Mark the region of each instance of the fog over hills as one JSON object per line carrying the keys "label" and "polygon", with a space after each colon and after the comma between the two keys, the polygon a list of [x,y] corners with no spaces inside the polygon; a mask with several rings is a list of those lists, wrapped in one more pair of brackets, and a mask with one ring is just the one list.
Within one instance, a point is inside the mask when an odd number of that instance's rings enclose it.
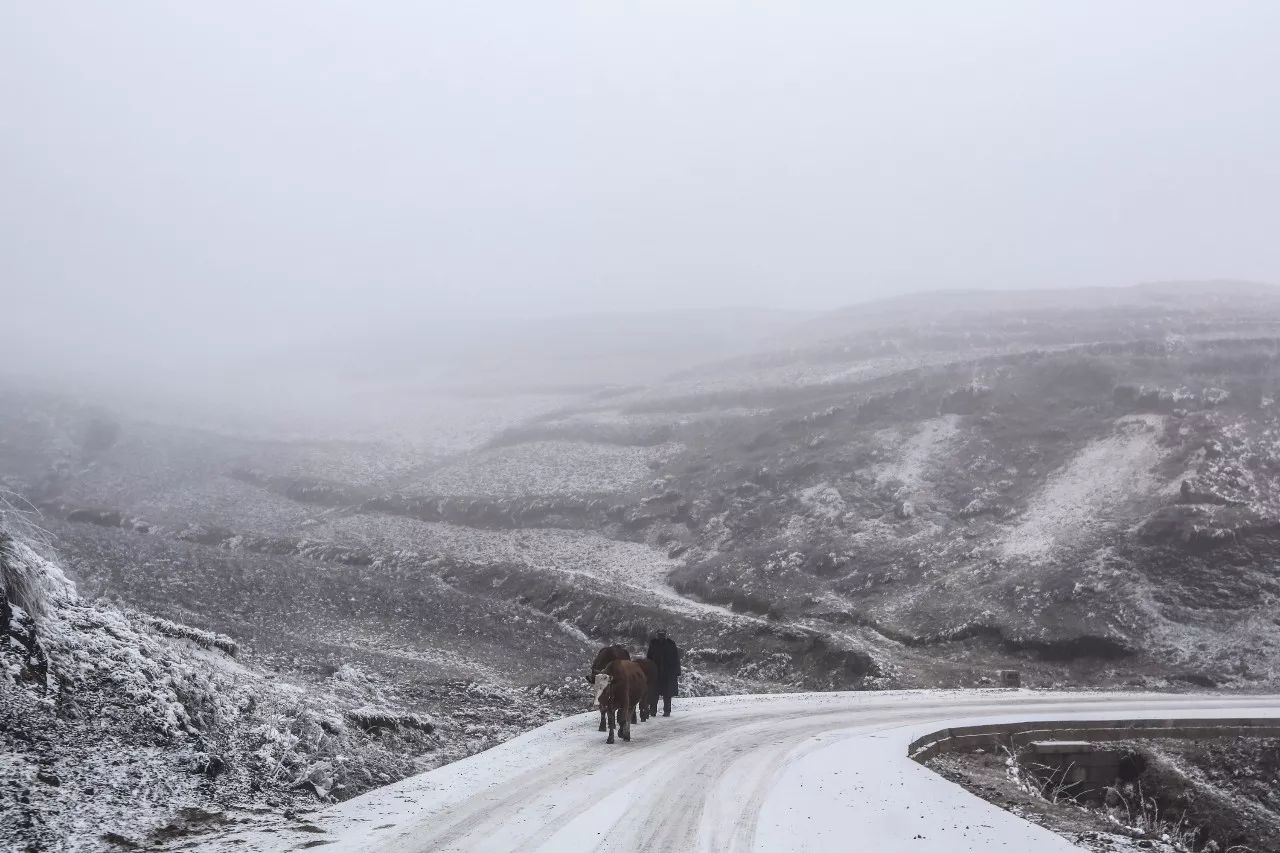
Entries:
{"label": "fog over hills", "polygon": [[[375,754],[359,714],[431,714],[430,728],[405,728],[420,768],[476,748],[536,720],[492,715],[514,695],[568,711],[583,701],[575,681],[594,647],[617,640],[635,644],[660,625],[683,639],[690,692],[982,684],[997,667],[1016,667],[1036,684],[1275,686],[1280,587],[1270,568],[1279,553],[1280,301],[1272,287],[1203,283],[1109,291],[923,296],[813,317],[771,316],[743,331],[757,351],[725,357],[727,335],[708,341],[711,359],[649,382],[576,384],[555,369],[562,356],[603,342],[570,337],[580,319],[545,327],[563,347],[544,361],[518,355],[525,370],[545,369],[526,386],[390,384],[380,400],[348,374],[345,402],[384,420],[319,420],[325,429],[284,431],[192,422],[54,392],[8,388],[0,421],[0,485],[37,507],[55,562],[75,586],[47,606],[63,620],[47,641],[47,674],[66,695],[110,704],[113,686],[73,672],[85,620],[126,619],[138,635],[223,637],[237,648],[236,666],[295,691],[289,726],[346,715],[344,752],[369,756],[360,774],[304,740],[279,760],[294,769],[267,786],[248,745],[268,724],[248,705],[203,709],[197,687],[178,687],[178,702],[194,720],[157,734],[238,768],[219,790],[232,801],[255,783],[271,798],[296,796],[278,785],[313,775],[325,795],[345,796],[408,770]],[[646,358],[639,336],[610,339],[618,356]],[[543,351],[546,338],[533,329],[505,343]],[[668,327],[683,335],[690,318],[675,317]],[[270,701],[264,681],[251,705]],[[35,726],[38,704],[19,718]],[[633,328],[663,326],[655,315]]]}
{"label": "fog over hills", "polygon": [[308,829],[302,812],[459,759],[586,706],[585,669],[595,650],[667,629],[682,649],[684,694],[989,685],[997,669],[1019,669],[1028,685],[1237,691],[1280,688],[1280,288],[1280,111],[1280,5],[1171,2],[1118,4],[576,4],[162,4],[0,3],[0,800],[0,847],[55,850],[178,849],[243,822]]}

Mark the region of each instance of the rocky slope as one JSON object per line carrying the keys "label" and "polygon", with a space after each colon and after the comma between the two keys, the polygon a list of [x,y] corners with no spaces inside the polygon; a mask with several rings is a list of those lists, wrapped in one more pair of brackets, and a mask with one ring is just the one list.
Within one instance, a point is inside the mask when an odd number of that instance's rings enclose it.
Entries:
{"label": "rocky slope", "polygon": [[[557,715],[579,706],[577,685],[511,690],[470,681],[436,695],[408,694],[383,674],[352,661],[322,672],[281,672],[228,637],[180,624],[106,600],[86,601],[58,567],[18,539],[0,535],[0,787],[4,792],[6,819],[0,823],[0,847],[16,850],[152,849],[197,833],[282,814],[357,793],[471,753],[527,728],[529,715]],[[464,690],[471,698],[466,708],[453,707],[444,697]]]}
{"label": "rocky slope", "polygon": [[701,452],[664,467],[664,488],[691,499],[690,552],[672,578],[677,588],[709,600],[730,600],[784,617],[867,625],[910,646],[938,648],[973,640],[1045,659],[1095,661],[1097,668],[1149,663],[1154,671],[1239,684],[1274,680],[1277,504],[1276,338],[1261,333],[1268,309],[1249,314],[1247,336],[1226,320],[1218,332],[1200,314],[1184,335],[1148,340],[1083,343],[925,366],[818,395],[809,387],[750,420],[732,440],[723,432],[702,437]]}

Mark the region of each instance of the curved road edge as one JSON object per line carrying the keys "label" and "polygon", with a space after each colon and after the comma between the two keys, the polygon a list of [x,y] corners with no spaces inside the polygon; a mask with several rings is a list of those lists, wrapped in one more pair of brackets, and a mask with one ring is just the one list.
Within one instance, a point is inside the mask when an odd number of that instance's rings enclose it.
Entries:
{"label": "curved road edge", "polygon": [[632,743],[606,746],[593,713],[557,720],[482,753],[365,794],[316,813],[306,831],[241,831],[204,844],[201,849],[264,852],[315,848],[383,853],[545,851],[817,851],[850,849],[851,843],[881,852],[960,853],[993,850],[1063,852],[1079,850],[1064,839],[972,795],[909,758],[908,746],[920,737],[942,729],[1038,721],[1209,718],[1280,718],[1280,696],[974,691],[893,691],[732,696],[682,700],[674,717],[635,725]]}

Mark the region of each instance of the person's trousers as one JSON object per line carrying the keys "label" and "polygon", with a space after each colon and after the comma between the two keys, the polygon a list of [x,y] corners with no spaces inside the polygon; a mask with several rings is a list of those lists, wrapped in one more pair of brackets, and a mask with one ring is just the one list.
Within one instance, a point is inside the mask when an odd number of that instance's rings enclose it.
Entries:
{"label": "person's trousers", "polygon": [[671,704],[672,696],[669,694],[662,695],[663,709],[663,716],[670,716],[671,710]]}

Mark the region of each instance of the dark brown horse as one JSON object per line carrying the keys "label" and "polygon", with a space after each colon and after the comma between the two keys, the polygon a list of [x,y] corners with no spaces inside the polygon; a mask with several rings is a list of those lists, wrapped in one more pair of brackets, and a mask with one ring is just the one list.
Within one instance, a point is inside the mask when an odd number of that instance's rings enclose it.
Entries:
{"label": "dark brown horse", "polygon": [[647,689],[640,701],[640,719],[644,720],[657,714],[659,675],[659,669],[656,663],[646,657],[634,660],[644,671],[646,678]]}
{"label": "dark brown horse", "polygon": [[625,741],[630,741],[630,727],[635,706],[645,698],[648,688],[644,668],[634,661],[617,659],[611,662],[595,677],[595,690],[602,713],[608,721],[608,744],[615,743],[614,733],[616,720],[618,735]]}
{"label": "dark brown horse", "polygon": [[[588,683],[594,683],[596,676],[605,669],[608,664],[615,660],[630,660],[631,656],[626,647],[619,644],[607,646],[599,650],[592,663],[590,673],[587,677]],[[602,706],[598,731],[606,731],[606,724],[607,720],[605,712]]]}

